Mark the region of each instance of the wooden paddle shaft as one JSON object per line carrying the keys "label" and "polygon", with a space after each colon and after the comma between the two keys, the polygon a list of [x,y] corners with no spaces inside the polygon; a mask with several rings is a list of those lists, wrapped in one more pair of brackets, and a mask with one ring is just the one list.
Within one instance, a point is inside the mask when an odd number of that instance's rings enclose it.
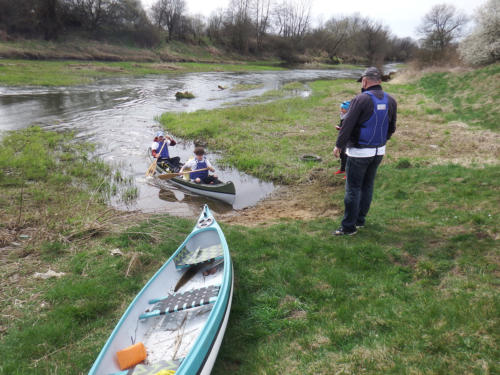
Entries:
{"label": "wooden paddle shaft", "polygon": [[209,168],[203,168],[201,169],[200,169],[192,171],[188,171],[180,173],[167,173],[159,175],[158,178],[165,180],[171,179],[175,177],[179,176],[185,173],[190,173],[202,171],[209,170]]}
{"label": "wooden paddle shaft", "polygon": [[165,140],[158,154],[158,156],[149,167],[146,173],[147,176],[152,176],[154,173],[156,169],[156,165],[159,157],[160,157],[162,151],[166,144],[166,142]]}

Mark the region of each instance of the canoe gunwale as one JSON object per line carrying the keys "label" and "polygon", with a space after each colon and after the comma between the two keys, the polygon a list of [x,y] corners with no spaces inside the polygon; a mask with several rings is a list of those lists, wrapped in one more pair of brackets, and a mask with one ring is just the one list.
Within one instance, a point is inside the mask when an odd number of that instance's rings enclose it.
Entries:
{"label": "canoe gunwale", "polygon": [[[220,333],[221,328],[228,312],[229,304],[232,299],[233,285],[233,267],[227,243],[224,235],[219,225],[214,219],[213,223],[207,227],[200,228],[195,225],[192,231],[177,249],[146,283],[129,305],[112,332],[102,349],[89,372],[89,375],[95,375],[99,369],[103,360],[114,340],[117,334],[128,319],[132,311],[143,295],[165,269],[173,262],[176,256],[186,245],[193,237],[207,231],[215,231],[217,234],[223,249],[224,261],[224,266],[222,278],[222,283],[219,292],[218,297],[213,306],[203,328],[200,332],[194,344],[176,372],[177,375],[183,374],[188,375],[192,374],[193,367],[198,365],[198,369],[197,373],[201,373],[206,362],[211,353],[214,343]],[[206,204],[200,217],[207,214],[213,218]]]}

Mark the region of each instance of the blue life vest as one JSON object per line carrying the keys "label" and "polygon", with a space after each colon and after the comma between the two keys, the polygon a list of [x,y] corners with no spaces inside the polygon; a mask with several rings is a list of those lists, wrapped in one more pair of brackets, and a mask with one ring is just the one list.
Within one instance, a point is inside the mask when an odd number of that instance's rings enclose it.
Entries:
{"label": "blue life vest", "polygon": [[[166,159],[164,158],[169,158],[168,144],[165,144],[162,151],[161,151],[160,158]],[[158,147],[156,150],[156,152],[160,152],[160,150],[161,150],[163,145],[166,141],[165,139],[163,142],[158,142]]]}
{"label": "blue life vest", "polygon": [[[208,177],[208,170],[204,170],[206,171],[202,171],[191,173],[190,174],[190,179],[194,180],[199,177],[202,181]],[[205,156],[201,161],[197,159],[195,159],[196,163],[195,170],[206,168],[207,168],[207,164]]]}
{"label": "blue life vest", "polygon": [[371,91],[365,91],[372,99],[373,105],[374,107],[372,116],[367,121],[361,125],[360,134],[358,142],[360,146],[371,148],[380,147],[385,145],[387,140],[388,126],[388,96],[384,91],[384,95],[382,99],[377,98]]}

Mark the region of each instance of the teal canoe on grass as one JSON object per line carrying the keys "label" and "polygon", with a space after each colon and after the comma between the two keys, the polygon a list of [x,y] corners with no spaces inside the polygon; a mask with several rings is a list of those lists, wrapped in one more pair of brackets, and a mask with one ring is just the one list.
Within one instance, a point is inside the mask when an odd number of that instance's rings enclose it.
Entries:
{"label": "teal canoe on grass", "polygon": [[[131,303],[111,334],[90,370],[89,375],[153,375],[162,370],[172,370],[178,375],[210,374],[222,341],[229,317],[233,291],[233,268],[228,246],[223,233],[206,204],[192,231],[175,252],[147,283]],[[146,360],[126,369],[120,369],[117,357],[117,353],[139,342],[146,348]]]}

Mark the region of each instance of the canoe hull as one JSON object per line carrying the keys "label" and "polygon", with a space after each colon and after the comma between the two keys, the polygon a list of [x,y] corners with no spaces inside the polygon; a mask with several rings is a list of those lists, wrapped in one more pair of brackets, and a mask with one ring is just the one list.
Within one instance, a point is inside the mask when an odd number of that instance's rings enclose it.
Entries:
{"label": "canoe hull", "polygon": [[227,306],[226,312],[218,333],[213,343],[213,348],[209,352],[206,360],[204,366],[200,369],[199,374],[204,375],[209,375],[211,372],[217,357],[227,325],[229,319],[230,311],[232,303],[232,290],[234,286],[234,280],[232,280],[231,285],[231,291],[229,299]]}
{"label": "canoe hull", "polygon": [[193,183],[186,181],[181,178],[174,178],[168,181],[174,185],[180,187],[196,194],[205,196],[219,200],[229,204],[233,204],[235,200],[235,191],[234,184],[231,182],[224,183],[223,186],[215,185],[212,188],[211,185],[201,185]]}
{"label": "canoe hull", "polygon": [[[195,228],[176,251],[148,282],[131,303],[104,346],[88,375],[98,375],[121,374],[116,359],[116,352],[138,342],[143,342],[147,351],[146,365],[154,366],[163,361],[177,361],[176,375],[209,374],[213,367],[226,329],[231,307],[233,290],[233,269],[228,247],[223,233],[206,205]],[[183,251],[197,252],[200,246],[221,247],[221,256],[214,260],[206,261],[210,268],[214,264],[215,273],[207,276],[199,272],[177,291],[183,295],[205,288],[215,287],[219,290],[214,302],[208,305],[152,317],[144,318],[145,311],[153,311],[151,300],[166,295],[170,297],[185,271],[179,268],[175,261]],[[199,225],[203,219],[203,225]]]}

